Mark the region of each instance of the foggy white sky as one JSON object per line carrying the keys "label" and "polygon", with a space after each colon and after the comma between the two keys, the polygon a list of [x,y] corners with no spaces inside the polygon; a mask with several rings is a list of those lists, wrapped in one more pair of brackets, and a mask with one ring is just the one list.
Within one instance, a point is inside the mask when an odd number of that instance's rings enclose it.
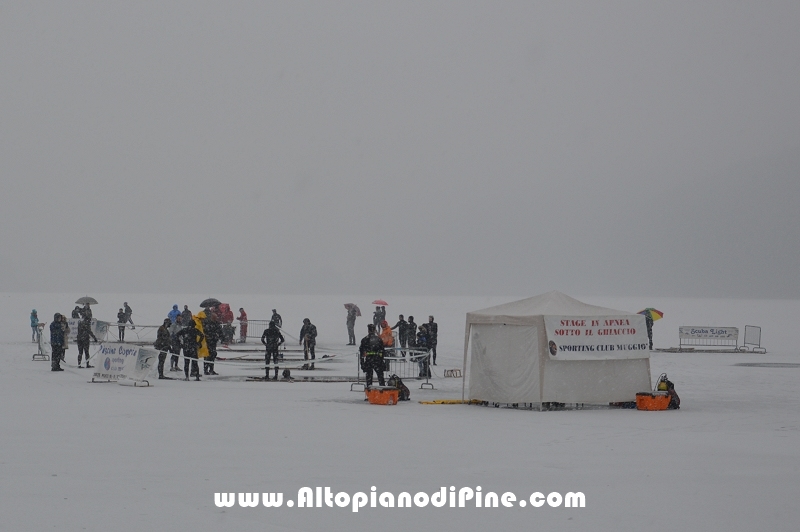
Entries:
{"label": "foggy white sky", "polygon": [[207,292],[531,295],[557,288],[570,294],[740,297],[800,297],[800,2],[293,2],[0,2],[0,291]]}

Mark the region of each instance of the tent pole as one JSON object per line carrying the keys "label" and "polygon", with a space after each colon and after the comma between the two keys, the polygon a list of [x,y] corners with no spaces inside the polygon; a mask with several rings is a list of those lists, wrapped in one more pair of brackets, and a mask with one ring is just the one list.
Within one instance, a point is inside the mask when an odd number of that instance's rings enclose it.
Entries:
{"label": "tent pole", "polygon": [[469,318],[467,318],[467,322],[465,326],[465,338],[464,353],[462,365],[462,404],[465,400],[465,385],[466,371],[467,355],[469,343],[470,331],[470,325]]}

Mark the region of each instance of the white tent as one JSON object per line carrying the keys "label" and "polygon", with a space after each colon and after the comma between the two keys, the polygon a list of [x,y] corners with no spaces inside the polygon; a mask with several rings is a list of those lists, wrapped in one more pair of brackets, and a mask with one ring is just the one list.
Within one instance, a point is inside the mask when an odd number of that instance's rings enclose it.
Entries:
{"label": "white tent", "polygon": [[651,387],[648,341],[644,316],[583,303],[557,291],[468,313],[466,319],[462,393],[469,377],[469,399],[501,403],[600,403],[634,401],[636,392],[648,391]]}

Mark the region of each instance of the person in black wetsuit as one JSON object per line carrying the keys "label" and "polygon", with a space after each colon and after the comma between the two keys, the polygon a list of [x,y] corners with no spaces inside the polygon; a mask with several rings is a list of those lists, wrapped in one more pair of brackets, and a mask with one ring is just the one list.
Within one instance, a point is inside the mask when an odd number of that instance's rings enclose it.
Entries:
{"label": "person in black wetsuit", "polygon": [[164,365],[168,351],[171,350],[172,344],[169,327],[173,324],[170,318],[165,318],[162,325],[157,329],[157,338],[153,345],[159,351],[158,360],[158,369],[159,379],[164,379]]}
{"label": "person in black wetsuit", "polygon": [[79,322],[77,330],[77,337],[76,341],[78,348],[78,367],[81,368],[82,358],[82,354],[85,354],[86,368],[90,368],[94,367],[89,362],[89,354],[90,336],[95,342],[99,341],[97,339],[91,330],[91,320],[88,318],[84,318]]}
{"label": "person in black wetsuit", "polygon": [[203,333],[197,329],[193,319],[189,322],[188,326],[177,333],[176,337],[180,338],[184,353],[184,366],[185,380],[188,381],[190,373],[189,370],[191,361],[191,366],[192,374],[198,382],[200,380],[198,362],[198,349],[205,337]]}
{"label": "person in black wetsuit", "polygon": [[373,371],[376,373],[380,387],[385,385],[384,374],[384,361],[385,351],[383,342],[380,337],[376,334],[376,329],[374,325],[368,323],[368,335],[361,340],[359,351],[361,366],[365,374],[366,386],[371,387],[373,380]]}
{"label": "person in black wetsuit", "polygon": [[222,334],[222,328],[217,320],[217,314],[212,310],[203,322],[203,328],[205,335],[209,355],[204,362],[204,375],[219,375],[215,372],[214,365],[214,361],[217,356],[217,344]]}
{"label": "person in black wetsuit", "polygon": [[264,330],[261,339],[262,344],[266,346],[265,361],[266,370],[265,375],[266,380],[269,376],[269,370],[270,358],[275,364],[275,373],[273,380],[277,381],[279,368],[278,367],[279,349],[280,345],[284,343],[285,340],[275,322],[271,321],[267,329]]}

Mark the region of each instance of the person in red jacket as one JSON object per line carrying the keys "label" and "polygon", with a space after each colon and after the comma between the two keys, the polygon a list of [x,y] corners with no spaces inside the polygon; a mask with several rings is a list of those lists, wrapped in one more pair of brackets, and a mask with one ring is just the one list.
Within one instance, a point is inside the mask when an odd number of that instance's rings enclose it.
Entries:
{"label": "person in red jacket", "polygon": [[240,343],[245,343],[247,335],[248,328],[248,324],[247,315],[243,308],[239,308],[240,315],[236,318],[240,323]]}

